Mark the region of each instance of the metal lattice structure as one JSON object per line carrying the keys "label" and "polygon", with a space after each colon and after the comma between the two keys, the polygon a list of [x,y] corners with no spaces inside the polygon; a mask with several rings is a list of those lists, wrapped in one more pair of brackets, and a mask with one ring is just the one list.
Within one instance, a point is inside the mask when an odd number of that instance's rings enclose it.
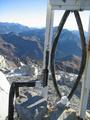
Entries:
{"label": "metal lattice structure", "polygon": [[[52,35],[53,20],[54,16],[54,11],[57,10],[68,10],[75,11],[73,10],[79,11],[90,10],[90,0],[49,0],[47,12],[46,28],[45,43],[45,47],[44,52],[46,53],[47,50],[49,53],[49,60],[48,69],[50,69],[50,53],[51,49]],[[83,83],[82,88],[81,103],[80,114],[80,118],[82,118],[84,120],[85,118],[86,107],[87,105],[89,92],[90,86],[90,73],[89,75],[90,67],[90,21],[89,23],[88,39],[87,51],[87,55],[86,66],[84,73],[84,79],[82,85]],[[46,85],[45,87],[43,87],[42,95],[46,98],[47,98],[47,89],[48,89]],[[44,67],[45,69],[46,58],[46,54],[44,54]]]}

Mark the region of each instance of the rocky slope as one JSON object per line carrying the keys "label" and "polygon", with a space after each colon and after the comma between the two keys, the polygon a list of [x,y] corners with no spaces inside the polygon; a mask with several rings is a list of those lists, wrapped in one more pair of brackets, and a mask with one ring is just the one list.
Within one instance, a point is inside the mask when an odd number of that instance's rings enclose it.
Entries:
{"label": "rocky slope", "polygon": [[[45,28],[40,29],[34,28],[32,29],[25,26],[19,25],[21,24],[7,23],[0,23],[0,43],[1,41],[0,48],[0,54],[4,56],[8,59],[12,61],[18,61],[19,58],[22,61],[24,61],[28,59],[26,58],[33,59],[36,61],[41,61],[43,58],[44,41],[45,35]],[[80,63],[81,51],[81,45],[79,36],[76,34],[76,30],[75,33],[71,31],[64,29],[61,34],[60,38],[59,39],[61,40],[59,40],[56,52],[56,61],[58,64],[62,64],[62,65],[66,64],[67,66],[67,63],[69,67],[74,66],[77,72],[78,68],[79,68],[78,63]],[[54,34],[56,33],[57,27],[53,28]],[[54,35],[53,37],[54,40]]]}

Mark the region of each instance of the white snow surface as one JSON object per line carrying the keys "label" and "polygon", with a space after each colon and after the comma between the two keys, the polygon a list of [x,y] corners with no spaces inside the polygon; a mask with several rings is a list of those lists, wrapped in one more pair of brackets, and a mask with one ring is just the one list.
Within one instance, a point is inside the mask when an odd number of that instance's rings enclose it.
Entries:
{"label": "white snow surface", "polygon": [[5,120],[5,119],[8,114],[8,109],[9,95],[10,85],[6,78],[4,74],[0,71],[0,120]]}

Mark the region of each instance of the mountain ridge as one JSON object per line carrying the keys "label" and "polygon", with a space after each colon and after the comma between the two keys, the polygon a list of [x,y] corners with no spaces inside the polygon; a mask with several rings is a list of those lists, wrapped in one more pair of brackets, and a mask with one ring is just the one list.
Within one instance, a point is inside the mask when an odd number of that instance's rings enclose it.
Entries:
{"label": "mountain ridge", "polygon": [[[18,27],[14,29],[13,26],[13,24],[11,24],[13,31],[12,31],[11,26],[8,32],[6,28],[6,30],[2,32],[0,26],[0,43],[1,41],[0,50],[0,54],[6,55],[8,59],[12,59],[13,60],[18,58],[22,60],[27,58],[28,57],[30,59],[41,60],[43,59],[44,42],[45,36],[45,28],[39,29],[33,28],[35,29],[31,29],[25,26],[25,27],[19,24],[19,25],[17,24]],[[77,61],[77,58],[73,56],[81,57],[81,46],[80,39],[77,34],[74,34],[73,32],[66,29],[63,29],[63,30],[60,37],[58,38],[61,40],[59,40],[56,52],[56,61],[61,62],[62,59],[65,65],[65,63],[71,64],[69,63],[71,62],[66,62],[72,60],[76,60]],[[54,34],[56,33],[57,27],[55,27],[54,29],[53,27]],[[23,28],[22,30],[17,28],[19,27],[19,26]],[[68,61],[65,61],[65,56],[67,56],[67,60]],[[78,66],[78,61],[77,63],[73,62],[72,64],[77,64]],[[54,36],[53,35],[53,40],[54,38]],[[19,29],[18,30],[18,31],[15,30]],[[80,61],[79,58],[78,60]],[[10,26],[10,23],[9,24]],[[70,56],[72,57],[69,57]]]}
{"label": "mountain ridge", "polygon": [[12,23],[4,22],[0,22],[0,32],[1,34],[5,34],[11,32],[19,33],[24,31],[28,31],[30,28],[26,26],[22,25],[18,23]]}

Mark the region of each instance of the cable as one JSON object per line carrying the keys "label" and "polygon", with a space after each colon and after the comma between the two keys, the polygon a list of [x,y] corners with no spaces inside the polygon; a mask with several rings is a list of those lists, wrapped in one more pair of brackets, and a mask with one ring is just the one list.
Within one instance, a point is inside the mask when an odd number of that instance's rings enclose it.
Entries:
{"label": "cable", "polygon": [[86,62],[86,58],[87,54],[86,49],[86,43],[85,39],[84,32],[81,20],[80,16],[78,12],[79,11],[74,11],[75,16],[77,23],[80,34],[81,39],[82,51],[82,57],[81,64],[78,76],[77,77],[76,82],[75,82],[73,87],[69,95],[68,96],[69,101],[72,97],[73,95],[73,94],[77,87],[79,83],[85,68]]}
{"label": "cable", "polygon": [[46,50],[45,63],[45,70],[44,68],[42,73],[43,79],[43,84],[42,82],[44,88],[45,87],[46,87],[48,83],[48,77],[49,69],[48,71],[49,58],[49,51]]}
{"label": "cable", "polygon": [[58,29],[56,33],[54,41],[52,47],[51,53],[50,66],[52,76],[55,89],[56,89],[56,91],[60,98],[61,98],[61,94],[59,90],[56,82],[55,73],[55,66],[54,68],[55,62],[55,53],[57,45],[59,38],[60,35],[64,25],[68,16],[70,12],[71,11],[66,11],[63,16],[61,21],[58,27]]}
{"label": "cable", "polygon": [[[74,14],[76,19],[80,34],[81,39],[82,51],[82,57],[81,64],[78,76],[77,77],[76,81],[71,91],[68,96],[69,101],[72,97],[78,85],[78,83],[79,83],[83,73],[85,67],[86,61],[86,55],[87,57],[86,49],[86,45],[84,33],[82,24],[79,13],[77,12],[79,11],[74,11]],[[60,92],[56,81],[55,72],[55,55],[56,49],[59,39],[59,38],[61,34],[61,32],[68,16],[70,12],[71,11],[66,11],[63,16],[61,21],[58,27],[58,29],[55,36],[51,51],[51,55],[50,66],[52,77],[55,89],[56,89],[56,91],[60,98],[63,96],[61,96],[61,92]]]}

